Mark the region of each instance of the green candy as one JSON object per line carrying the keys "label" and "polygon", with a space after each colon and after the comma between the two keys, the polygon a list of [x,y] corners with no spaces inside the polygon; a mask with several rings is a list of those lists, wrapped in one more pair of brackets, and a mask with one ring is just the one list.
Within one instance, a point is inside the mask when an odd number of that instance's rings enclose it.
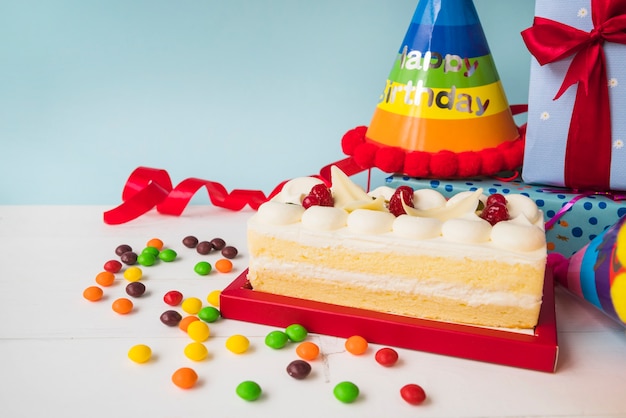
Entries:
{"label": "green candy", "polygon": [[205,261],[200,261],[202,262],[198,262],[194,267],[194,270],[197,274],[202,275],[207,275],[211,272],[212,268],[211,264]]}
{"label": "green candy", "polygon": [[238,396],[247,401],[254,401],[258,399],[261,395],[262,391],[260,386],[256,382],[252,381],[244,381],[239,384],[236,389],[236,392]]}
{"label": "green candy", "polygon": [[147,246],[149,247],[145,247],[142,251],[142,254],[147,253],[152,255],[156,258],[159,254],[159,249],[158,249],[155,247]]}
{"label": "green candy", "polygon": [[151,266],[155,264],[156,260],[156,258],[152,253],[148,252],[143,252],[137,256],[137,263],[143,266]]}
{"label": "green candy", "polygon": [[335,397],[340,401],[344,403],[352,403],[358,398],[359,394],[359,388],[353,383],[348,381],[344,381],[337,384],[334,388],[333,392]]}
{"label": "green candy", "polygon": [[298,324],[293,324],[288,326],[285,330],[285,332],[290,340],[293,342],[300,342],[306,339],[308,333],[306,329],[302,325]]}
{"label": "green candy", "polygon": [[289,339],[288,335],[284,331],[275,330],[277,331],[272,331],[266,335],[265,344],[269,347],[275,349],[280,349],[284,347],[287,343]]}
{"label": "green candy", "polygon": [[161,251],[158,256],[162,261],[166,262],[170,262],[175,260],[177,256],[177,253],[172,249],[166,249],[162,251]]}
{"label": "green candy", "polygon": [[198,313],[198,318],[199,318],[204,321],[210,323],[214,322],[218,319],[220,315],[220,311],[214,307],[210,306],[206,306],[201,309]]}

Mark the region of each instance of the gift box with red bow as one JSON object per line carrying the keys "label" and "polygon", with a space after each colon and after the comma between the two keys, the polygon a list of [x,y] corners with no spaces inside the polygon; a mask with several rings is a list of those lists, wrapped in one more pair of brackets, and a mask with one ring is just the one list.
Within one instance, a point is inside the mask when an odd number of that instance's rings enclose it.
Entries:
{"label": "gift box with red bow", "polygon": [[626,0],[537,0],[533,26],[522,32],[522,37],[533,57],[531,65],[528,119],[522,177],[525,182],[560,186],[581,190],[626,190],[626,120],[625,116],[626,106]]}

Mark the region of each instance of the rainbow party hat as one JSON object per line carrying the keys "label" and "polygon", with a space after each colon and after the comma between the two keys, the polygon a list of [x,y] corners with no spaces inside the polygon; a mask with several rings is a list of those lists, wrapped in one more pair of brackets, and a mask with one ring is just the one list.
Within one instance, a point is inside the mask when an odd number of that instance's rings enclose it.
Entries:
{"label": "rainbow party hat", "polygon": [[472,0],[420,0],[399,50],[369,127],[361,126],[346,133],[342,140],[342,149],[362,168],[376,167],[388,173],[402,173],[410,176],[443,178],[488,175],[518,168],[522,164],[523,150],[522,130],[516,126],[475,8]]}

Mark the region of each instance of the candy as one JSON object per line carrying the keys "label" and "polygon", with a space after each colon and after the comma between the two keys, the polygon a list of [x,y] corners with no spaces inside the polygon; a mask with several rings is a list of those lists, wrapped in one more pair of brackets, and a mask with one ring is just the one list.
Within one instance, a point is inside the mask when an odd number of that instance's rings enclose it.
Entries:
{"label": "candy", "polygon": [[261,387],[256,382],[252,381],[244,381],[239,384],[236,388],[236,392],[238,396],[247,401],[255,401],[261,396],[262,392]]}
{"label": "candy", "polygon": [[132,282],[139,281],[142,277],[143,274],[141,268],[134,266],[133,266],[126,269],[123,274],[124,278],[128,281]]}
{"label": "candy", "polygon": [[196,249],[197,253],[202,255],[206,255],[210,253],[213,249],[213,246],[210,242],[206,241],[202,241],[197,244]]}
{"label": "candy", "polygon": [[285,332],[290,340],[294,342],[300,342],[305,340],[308,334],[307,330],[302,325],[298,324],[293,324],[288,326],[285,330]]}
{"label": "candy", "polygon": [[149,252],[143,252],[137,256],[137,263],[143,266],[151,266],[155,264],[156,260],[156,256],[153,254]]}
{"label": "candy", "polygon": [[116,273],[120,271],[122,267],[122,263],[120,261],[116,260],[109,260],[103,266],[104,270],[112,273]]}
{"label": "candy", "polygon": [[182,331],[187,332],[189,324],[192,322],[201,320],[196,316],[192,315],[190,315],[181,319],[179,323],[178,324],[179,327]]}
{"label": "candy", "polygon": [[219,310],[214,307],[210,306],[206,306],[201,309],[198,313],[198,317],[202,320],[210,323],[214,322],[220,317],[220,313]]}
{"label": "candy", "polygon": [[133,361],[137,363],[144,363],[151,359],[152,351],[149,346],[143,344],[139,344],[130,348],[127,355]]}
{"label": "candy", "polygon": [[193,321],[188,325],[187,329],[187,333],[189,337],[193,340],[197,342],[201,342],[205,341],[209,338],[210,334],[210,330],[207,324],[201,321]]}
{"label": "candy", "polygon": [[225,345],[228,350],[236,354],[241,354],[247,351],[249,347],[249,342],[248,338],[242,335],[236,334],[229,337],[226,341]]}
{"label": "candy", "polygon": [[238,251],[235,247],[231,246],[225,246],[221,251],[222,256],[223,256],[228,259],[232,259],[236,257],[238,253]]}
{"label": "candy", "polygon": [[184,353],[186,357],[193,361],[201,361],[205,359],[208,355],[208,351],[205,345],[200,342],[192,342],[187,345],[184,350]]}
{"label": "candy", "polygon": [[215,290],[210,292],[207,296],[207,302],[216,307],[219,307],[220,303],[220,300],[221,290]]}
{"label": "candy", "polygon": [[126,286],[125,290],[128,295],[132,297],[138,297],[142,296],[145,292],[146,288],[144,284],[140,282],[131,282]]}
{"label": "candy", "polygon": [[344,403],[352,403],[358,398],[359,394],[359,389],[354,383],[347,381],[338,383],[334,388],[333,391],[335,398]]}
{"label": "candy", "polygon": [[182,241],[183,245],[188,248],[194,248],[196,247],[198,243],[198,239],[194,236],[186,236]]}
{"label": "candy", "polygon": [[294,378],[299,380],[304,379],[310,374],[311,370],[311,365],[305,361],[301,360],[294,360],[287,366],[286,370],[289,375]]}
{"label": "candy", "polygon": [[131,251],[126,251],[128,252],[123,253],[120,257],[121,262],[127,265],[133,265],[137,263],[137,258],[138,258],[137,254]]}
{"label": "candy", "polygon": [[415,384],[407,384],[400,389],[400,394],[403,399],[408,403],[414,405],[418,405],[422,403],[426,399],[426,395],[423,389],[419,385]]}
{"label": "candy", "polygon": [[214,249],[218,250],[222,250],[225,246],[226,245],[225,241],[221,238],[214,238],[210,241]]}
{"label": "candy", "polygon": [[115,276],[112,272],[106,271],[104,271],[97,274],[95,280],[99,285],[106,287],[110,286],[114,283],[115,277]]}
{"label": "candy", "polygon": [[296,354],[301,358],[305,360],[315,360],[318,356],[320,351],[318,346],[314,343],[309,341],[305,341],[300,344],[296,347]]}
{"label": "candy", "polygon": [[132,250],[131,246],[124,244],[123,244],[116,247],[115,252],[116,255],[121,256],[125,253],[128,252],[132,251]]}
{"label": "candy", "polygon": [[97,286],[90,286],[83,290],[83,296],[85,299],[93,302],[98,301],[103,297],[103,290]]}
{"label": "candy", "polygon": [[167,310],[160,315],[160,319],[162,323],[168,326],[177,326],[181,320],[182,318],[181,314],[176,311],[172,310]]}
{"label": "candy", "polygon": [[375,355],[375,360],[381,365],[387,367],[393,366],[397,362],[398,358],[398,354],[395,350],[391,348],[386,347],[378,350]]}
{"label": "candy", "polygon": [[176,370],[172,375],[171,379],[174,384],[180,388],[185,389],[189,389],[193,387],[196,383],[198,379],[198,374],[192,369],[187,367],[183,367]]}
{"label": "candy", "polygon": [[160,260],[164,261],[165,262],[171,262],[175,260],[177,256],[177,252],[172,249],[165,249],[160,252],[158,256]]}
{"label": "candy", "polygon": [[200,261],[202,262],[198,262],[194,267],[194,270],[197,274],[202,275],[207,275],[211,272],[212,268],[210,263],[205,261]]}
{"label": "candy", "polygon": [[221,273],[227,273],[231,271],[233,266],[231,261],[227,259],[220,259],[215,262],[215,269]]}
{"label": "candy", "polygon": [[193,297],[189,297],[182,301],[181,307],[186,313],[194,315],[198,313],[202,307],[202,302],[199,298]]}
{"label": "candy", "polygon": [[285,332],[277,330],[268,333],[265,338],[265,344],[269,347],[276,349],[280,349],[284,347],[288,341],[289,338]]}
{"label": "candy", "polygon": [[162,240],[158,238],[152,238],[146,243],[146,247],[151,247],[155,248],[160,251],[163,247],[164,244]]}
{"label": "candy", "polygon": [[364,354],[368,347],[368,342],[361,336],[356,335],[348,338],[345,343],[345,347],[348,352],[355,355],[359,355]]}
{"label": "candy", "polygon": [[147,246],[142,250],[141,254],[150,254],[156,257],[159,255],[160,251],[158,248],[151,246]]}
{"label": "candy", "polygon": [[117,298],[112,304],[112,309],[117,313],[122,315],[127,314],[132,311],[133,307],[133,302],[126,298]]}
{"label": "candy", "polygon": [[171,306],[176,306],[182,302],[183,296],[181,292],[174,290],[170,290],[172,291],[168,291],[164,296],[163,299],[165,303]]}

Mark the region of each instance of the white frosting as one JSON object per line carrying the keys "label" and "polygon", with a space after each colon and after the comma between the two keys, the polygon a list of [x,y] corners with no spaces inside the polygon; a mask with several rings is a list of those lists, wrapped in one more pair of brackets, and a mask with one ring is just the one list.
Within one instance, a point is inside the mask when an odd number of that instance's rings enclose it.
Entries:
{"label": "white frosting", "polygon": [[[355,249],[373,247],[372,235],[376,235],[376,243],[390,247],[389,251],[418,251],[434,253],[451,250],[459,251],[466,257],[494,258],[494,251],[501,250],[512,263],[517,257],[535,259],[545,259],[545,235],[542,213],[531,199],[523,195],[507,194],[506,199],[511,220],[498,222],[494,227],[476,215],[478,202],[487,200],[481,190],[462,192],[447,200],[437,190],[427,189],[414,191],[414,201],[421,206],[415,208],[405,207],[407,215],[396,217],[388,211],[384,203],[392,197],[393,188],[381,187],[368,194],[353,183],[344,173],[333,167],[333,185],[331,189],[335,203],[334,207],[313,206],[305,211],[299,204],[294,204],[294,200],[309,193],[311,187],[322,182],[314,178],[299,178],[287,182],[280,193],[260,207],[258,212],[251,220],[251,226],[272,235],[272,228],[263,226],[288,225],[294,229],[293,238],[310,245],[324,246],[330,241],[339,241]],[[276,234],[284,235],[287,231],[281,231]],[[302,234],[301,229],[306,229],[308,233]]]}

